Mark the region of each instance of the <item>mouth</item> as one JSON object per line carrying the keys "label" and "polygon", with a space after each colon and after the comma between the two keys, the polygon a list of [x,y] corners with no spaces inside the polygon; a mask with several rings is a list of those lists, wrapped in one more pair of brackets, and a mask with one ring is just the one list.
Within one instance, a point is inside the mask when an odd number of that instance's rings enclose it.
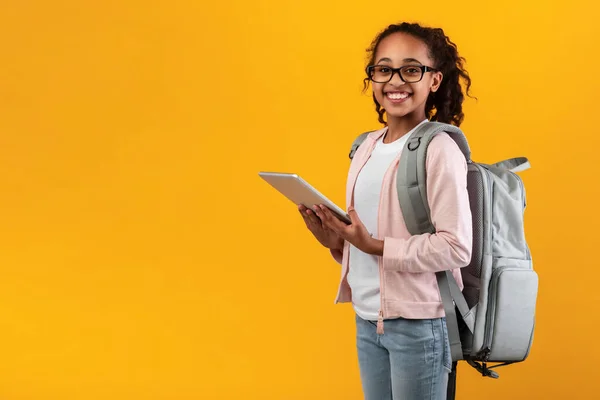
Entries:
{"label": "mouth", "polygon": [[401,103],[405,101],[411,96],[412,96],[412,93],[407,92],[403,91],[392,91],[388,92],[383,93],[387,99],[391,102],[394,103]]}

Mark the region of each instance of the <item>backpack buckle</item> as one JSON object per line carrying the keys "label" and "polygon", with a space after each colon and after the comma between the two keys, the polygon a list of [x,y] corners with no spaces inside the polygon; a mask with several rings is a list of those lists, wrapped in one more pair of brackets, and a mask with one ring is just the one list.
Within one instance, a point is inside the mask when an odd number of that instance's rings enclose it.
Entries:
{"label": "backpack buckle", "polygon": [[420,146],[421,142],[421,137],[415,137],[417,138],[412,138],[409,142],[407,147],[409,151],[414,151]]}

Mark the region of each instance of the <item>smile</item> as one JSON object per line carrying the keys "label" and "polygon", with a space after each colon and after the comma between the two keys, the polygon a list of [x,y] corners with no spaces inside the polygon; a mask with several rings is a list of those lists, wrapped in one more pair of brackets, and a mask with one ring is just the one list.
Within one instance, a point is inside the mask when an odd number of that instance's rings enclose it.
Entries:
{"label": "smile", "polygon": [[404,101],[411,96],[411,94],[407,92],[387,92],[385,95],[387,99],[394,103],[399,103]]}

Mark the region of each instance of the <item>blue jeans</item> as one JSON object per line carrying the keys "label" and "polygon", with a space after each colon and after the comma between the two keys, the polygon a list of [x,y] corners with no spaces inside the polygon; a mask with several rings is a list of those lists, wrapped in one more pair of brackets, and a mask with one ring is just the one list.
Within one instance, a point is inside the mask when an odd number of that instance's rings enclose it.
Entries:
{"label": "blue jeans", "polygon": [[361,379],[365,400],[446,400],[448,374],[451,370],[451,355],[445,318],[414,320],[399,318],[385,321],[384,334],[380,335],[376,333],[376,322],[364,320],[356,315],[358,357]]}

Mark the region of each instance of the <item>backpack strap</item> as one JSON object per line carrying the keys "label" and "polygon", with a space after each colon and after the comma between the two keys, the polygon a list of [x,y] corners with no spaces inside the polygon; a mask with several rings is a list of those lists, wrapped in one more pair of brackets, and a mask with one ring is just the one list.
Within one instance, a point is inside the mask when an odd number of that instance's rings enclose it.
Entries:
{"label": "backpack strap", "polygon": [[451,357],[453,362],[464,359],[464,355],[458,325],[458,321],[456,313],[456,308],[458,308],[463,320],[471,332],[474,333],[474,316],[469,309],[465,299],[451,271],[438,271],[436,275],[438,286],[445,312],[448,336],[451,352]]}
{"label": "backpack strap", "polygon": [[373,132],[372,131],[368,131],[361,134],[356,138],[352,144],[349,156],[350,159],[353,159],[354,155],[360,146],[364,141],[367,137],[369,133]]}
{"label": "backpack strap", "polygon": [[408,139],[398,168],[397,179],[397,190],[401,207],[404,211],[404,217],[407,228],[411,234],[434,233],[435,229],[430,221],[430,211],[427,198],[426,185],[426,162],[428,145],[435,136],[443,132],[448,133],[458,145],[469,163],[471,155],[467,140],[461,130],[453,125],[435,122],[425,122],[415,130]]}
{"label": "backpack strap", "polygon": [[[435,233],[435,228],[431,222],[430,211],[427,197],[426,166],[428,145],[435,136],[443,132],[449,134],[463,153],[469,163],[471,154],[466,138],[461,130],[456,126],[435,122],[427,122],[418,127],[408,139],[398,167],[397,178],[397,188],[399,200],[406,226],[411,234]],[[441,271],[436,273],[436,277],[445,312],[452,359],[456,361],[464,359],[456,312],[457,307],[469,331],[474,332],[474,318],[459,287],[451,271]]]}

